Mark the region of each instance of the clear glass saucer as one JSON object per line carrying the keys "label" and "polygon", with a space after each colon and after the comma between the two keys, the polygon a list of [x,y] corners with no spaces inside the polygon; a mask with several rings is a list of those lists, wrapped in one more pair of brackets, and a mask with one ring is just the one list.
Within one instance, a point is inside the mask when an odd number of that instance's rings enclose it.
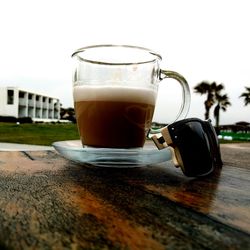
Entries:
{"label": "clear glass saucer", "polygon": [[138,167],[159,163],[171,160],[171,151],[167,148],[162,150],[158,150],[154,144],[150,142],[146,142],[143,148],[122,149],[106,148],[97,148],[85,146],[82,146],[80,140],[72,140],[68,141],[63,141],[55,142],[52,144],[56,151],[64,157],[75,162],[83,164],[87,163],[93,165],[103,167],[115,167],[119,168]]}

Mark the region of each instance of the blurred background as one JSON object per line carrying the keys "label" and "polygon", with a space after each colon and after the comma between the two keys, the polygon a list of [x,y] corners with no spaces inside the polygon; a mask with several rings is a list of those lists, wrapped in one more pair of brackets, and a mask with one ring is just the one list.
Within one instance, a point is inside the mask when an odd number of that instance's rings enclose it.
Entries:
{"label": "blurred background", "polygon": [[[9,0],[0,2],[0,23],[1,27],[0,50],[0,86],[15,86],[59,98],[63,108],[73,107],[72,94],[72,63],[71,54],[77,49],[84,46],[104,43],[137,45],[149,48],[161,54],[163,58],[162,68],[176,71],[184,75],[190,85],[192,98],[189,117],[198,117],[204,119],[205,111],[204,103],[207,97],[207,90],[202,94],[193,88],[205,81],[209,86],[213,83],[222,87],[217,94],[228,101],[223,110],[221,101],[220,124],[231,124],[241,121],[250,122],[250,105],[244,105],[245,96],[239,97],[248,90],[244,87],[250,87],[250,45],[249,25],[250,21],[249,8],[249,1],[245,0],[234,1],[230,0],[211,1],[189,0],[149,0],[145,1],[137,0],[120,1],[116,0],[55,0],[51,1],[45,0]],[[180,104],[180,90],[173,80],[161,81],[159,96],[154,121],[162,123],[166,123],[173,120]],[[211,106],[210,117],[215,125],[214,110],[219,101],[219,96]]]}

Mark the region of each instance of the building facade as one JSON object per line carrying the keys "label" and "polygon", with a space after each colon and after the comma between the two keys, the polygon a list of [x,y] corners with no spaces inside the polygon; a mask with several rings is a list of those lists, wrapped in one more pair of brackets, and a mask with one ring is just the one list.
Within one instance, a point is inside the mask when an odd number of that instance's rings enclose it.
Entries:
{"label": "building facade", "polygon": [[10,116],[18,118],[25,117],[30,117],[34,121],[58,121],[60,118],[60,102],[58,98],[51,97],[35,93],[20,89],[17,87],[0,87],[0,116]]}

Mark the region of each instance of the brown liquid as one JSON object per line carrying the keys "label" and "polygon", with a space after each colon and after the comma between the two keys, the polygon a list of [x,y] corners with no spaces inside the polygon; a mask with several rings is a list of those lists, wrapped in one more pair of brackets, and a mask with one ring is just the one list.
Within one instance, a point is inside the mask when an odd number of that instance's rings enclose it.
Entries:
{"label": "brown liquid", "polygon": [[131,102],[103,101],[85,101],[75,102],[75,111],[76,109],[78,127],[82,142],[85,145],[98,147],[121,148],[142,147],[144,144],[146,135],[150,127],[154,110],[154,106],[150,104]]}

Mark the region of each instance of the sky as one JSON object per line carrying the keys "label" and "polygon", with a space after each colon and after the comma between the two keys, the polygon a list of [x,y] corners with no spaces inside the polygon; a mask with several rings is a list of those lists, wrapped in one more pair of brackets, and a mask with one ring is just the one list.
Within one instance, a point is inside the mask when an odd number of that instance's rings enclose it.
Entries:
{"label": "sky", "polygon": [[[62,0],[1,0],[0,8],[0,86],[17,86],[26,90],[60,98],[63,107],[73,107],[72,88],[72,60],[71,55],[77,48],[97,44],[125,44],[141,46],[151,49],[161,54],[162,58],[161,68],[176,71],[182,74],[188,81],[191,93],[191,103],[188,117],[197,117],[204,119],[204,106],[205,96],[194,93],[193,87],[204,80],[211,82],[223,83],[225,88],[224,93],[228,94],[232,106],[228,107],[227,112],[221,112],[220,124],[229,124],[241,121],[250,121],[250,105],[245,107],[243,99],[239,98],[240,94],[245,91],[245,86],[250,86],[250,17],[249,12],[250,4],[248,0],[155,0]],[[181,101],[178,85],[172,80],[163,80],[160,85],[154,120],[160,122],[168,122],[174,119]],[[211,118],[214,122],[213,114],[211,111]]]}

